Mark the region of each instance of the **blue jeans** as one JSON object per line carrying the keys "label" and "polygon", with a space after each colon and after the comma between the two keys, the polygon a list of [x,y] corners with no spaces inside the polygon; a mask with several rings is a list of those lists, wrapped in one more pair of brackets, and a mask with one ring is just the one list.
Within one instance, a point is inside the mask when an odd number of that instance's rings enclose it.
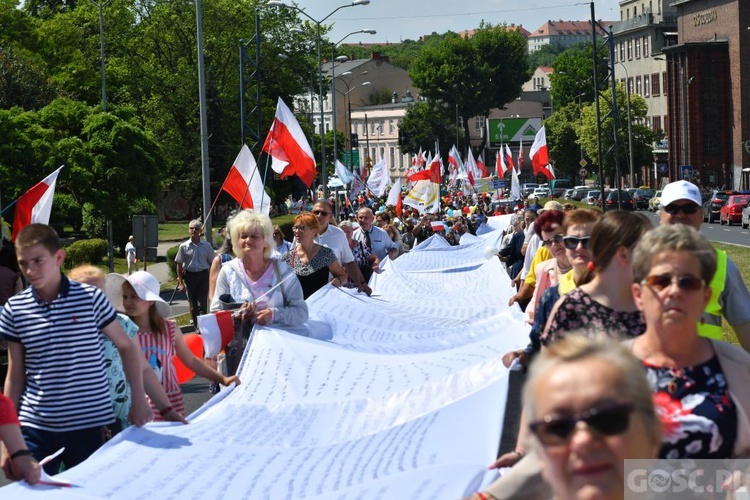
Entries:
{"label": "blue jeans", "polygon": [[22,433],[29,450],[31,450],[35,459],[39,461],[64,447],[64,452],[44,466],[44,471],[51,475],[57,474],[60,470],[60,466],[64,463],[65,471],[81,463],[105,443],[103,427],[97,427],[73,431],[61,432],[49,431],[23,426]]}

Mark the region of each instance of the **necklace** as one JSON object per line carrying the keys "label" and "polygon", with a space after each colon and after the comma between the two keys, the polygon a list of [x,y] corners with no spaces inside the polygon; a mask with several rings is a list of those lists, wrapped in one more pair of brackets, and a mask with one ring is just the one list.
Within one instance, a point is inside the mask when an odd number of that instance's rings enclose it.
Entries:
{"label": "necklace", "polygon": [[672,369],[674,368],[666,368],[670,371],[667,376],[672,375],[672,379],[667,383],[667,389],[670,394],[676,393],[679,388],[678,383],[680,380],[684,381],[684,389],[690,389],[694,385],[694,381],[687,375],[684,368]]}

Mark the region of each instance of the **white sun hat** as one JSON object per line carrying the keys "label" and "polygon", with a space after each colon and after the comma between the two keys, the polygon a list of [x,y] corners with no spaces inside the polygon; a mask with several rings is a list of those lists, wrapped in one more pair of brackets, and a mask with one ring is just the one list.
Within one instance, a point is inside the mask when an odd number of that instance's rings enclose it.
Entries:
{"label": "white sun hat", "polygon": [[105,294],[115,309],[120,312],[124,312],[122,297],[122,285],[127,281],[132,287],[140,299],[154,302],[158,313],[163,318],[168,318],[171,314],[171,306],[163,299],[159,296],[160,288],[158,280],[151,274],[145,271],[137,271],[129,276],[125,276],[115,273],[108,274],[105,279]]}

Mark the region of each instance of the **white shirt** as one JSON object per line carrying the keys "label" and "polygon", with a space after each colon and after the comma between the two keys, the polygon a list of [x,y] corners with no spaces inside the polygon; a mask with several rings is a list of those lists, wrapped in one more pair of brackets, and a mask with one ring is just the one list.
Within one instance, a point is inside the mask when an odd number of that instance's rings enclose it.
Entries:
{"label": "white shirt", "polygon": [[[388,250],[397,248],[397,245],[391,239],[387,232],[377,226],[372,225],[370,230],[371,250],[380,260],[384,259],[388,253]],[[366,243],[366,239],[364,230],[361,226],[353,233],[353,239],[361,242]]]}
{"label": "white shirt", "polygon": [[339,263],[343,265],[355,261],[352,253],[345,233],[339,228],[330,224],[328,224],[326,231],[322,234],[316,235],[315,242],[330,248],[336,256]]}

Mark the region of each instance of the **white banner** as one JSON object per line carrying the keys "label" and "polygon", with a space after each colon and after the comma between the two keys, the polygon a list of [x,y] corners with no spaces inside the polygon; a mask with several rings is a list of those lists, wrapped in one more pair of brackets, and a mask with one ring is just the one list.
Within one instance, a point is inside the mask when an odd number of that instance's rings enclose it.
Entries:
{"label": "white banner", "polygon": [[145,498],[186,499],[227,498],[292,499],[366,498],[453,499],[468,496],[496,476],[486,468],[496,458],[505,408],[508,372],[501,363],[501,355],[528,343],[528,327],[518,306],[507,307],[512,287],[497,257],[486,258],[487,247],[495,245],[500,233],[495,230],[458,247],[444,246],[436,235],[393,262],[385,258],[381,272],[372,278],[373,297],[327,286],[309,298],[310,321],[293,331],[257,326],[239,369],[242,386],[220,393],[190,417],[190,425],[163,423],[125,430],[82,464],[56,477],[71,483],[73,488],[32,487],[19,483],[0,489],[1,498]]}

